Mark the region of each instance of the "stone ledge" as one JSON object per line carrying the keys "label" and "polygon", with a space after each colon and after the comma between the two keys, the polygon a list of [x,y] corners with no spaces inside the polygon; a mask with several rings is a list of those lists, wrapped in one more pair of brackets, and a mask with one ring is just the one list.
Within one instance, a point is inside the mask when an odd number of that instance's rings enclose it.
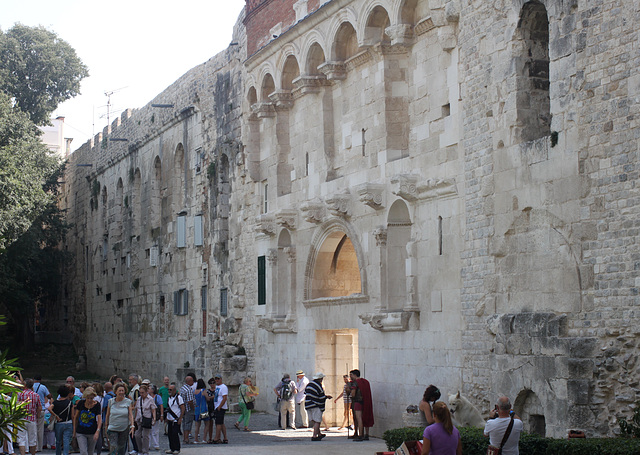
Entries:
{"label": "stone ledge", "polygon": [[[419,329],[419,319],[420,311],[415,310],[407,311],[402,310],[400,311],[383,311],[376,313],[364,313],[359,315],[359,317],[364,325],[368,323],[372,328],[383,332],[402,331],[407,331],[411,329]],[[415,324],[417,321],[417,327],[410,327],[410,322],[413,318]]]}
{"label": "stone ledge", "polygon": [[306,300],[303,301],[303,305],[308,308],[333,305],[346,304],[350,304],[365,303],[369,302],[369,296],[361,294],[356,294],[348,296],[332,297],[328,297]]}
{"label": "stone ledge", "polygon": [[285,317],[265,317],[258,320],[258,327],[275,334],[282,333],[298,333],[295,324],[296,320]]}

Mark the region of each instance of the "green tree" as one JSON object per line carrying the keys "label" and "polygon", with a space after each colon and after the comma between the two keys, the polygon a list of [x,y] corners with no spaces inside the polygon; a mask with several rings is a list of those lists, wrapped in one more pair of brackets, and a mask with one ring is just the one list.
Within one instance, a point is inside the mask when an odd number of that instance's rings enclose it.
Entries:
{"label": "green tree", "polygon": [[58,158],[47,149],[40,139],[40,130],[29,120],[29,116],[13,106],[7,95],[0,93],[0,250],[4,249],[26,231],[33,222],[57,196],[52,189],[51,177],[58,171],[60,164]]}
{"label": "green tree", "polygon": [[[22,385],[15,380],[14,374],[21,369],[17,365],[17,360],[8,358],[8,352],[5,351],[0,354],[0,444],[5,440],[10,433],[9,430],[12,427],[24,428],[24,422],[23,418],[27,415],[25,404],[17,402],[17,395],[22,389]],[[0,325],[6,325],[4,317],[0,315]]]}
{"label": "green tree", "polygon": [[61,102],[80,94],[80,81],[88,75],[88,71],[72,47],[53,32],[43,27],[31,27],[20,24],[16,24],[5,33],[0,32],[0,88],[14,100],[16,106],[30,115],[31,120],[37,125],[48,124],[50,115]]}

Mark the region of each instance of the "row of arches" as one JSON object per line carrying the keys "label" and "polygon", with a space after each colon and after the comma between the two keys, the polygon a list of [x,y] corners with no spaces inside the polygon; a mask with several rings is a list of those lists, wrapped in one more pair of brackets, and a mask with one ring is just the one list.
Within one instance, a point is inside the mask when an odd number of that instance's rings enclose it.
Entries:
{"label": "row of arches", "polygon": [[250,80],[247,89],[247,99],[250,106],[258,102],[270,102],[269,95],[278,90],[293,90],[295,79],[302,75],[325,77],[319,67],[328,62],[344,62],[353,57],[364,48],[380,44],[391,44],[391,39],[386,30],[392,24],[391,17],[395,17],[393,24],[404,24],[409,29],[413,29],[419,22],[428,18],[430,13],[427,0],[405,0],[398,1],[377,2],[364,11],[361,20],[353,8],[345,8],[333,19],[327,39],[317,30],[310,31],[303,40],[301,45],[287,44],[283,49],[279,60],[275,68],[266,62],[260,69],[256,80]]}

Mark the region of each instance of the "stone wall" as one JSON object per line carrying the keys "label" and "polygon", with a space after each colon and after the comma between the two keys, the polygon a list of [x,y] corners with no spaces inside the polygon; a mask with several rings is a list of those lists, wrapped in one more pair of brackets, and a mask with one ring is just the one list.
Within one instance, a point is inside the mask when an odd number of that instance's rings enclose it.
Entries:
{"label": "stone wall", "polygon": [[[236,25],[234,46],[188,73],[142,109],[125,115],[70,158],[65,197],[73,230],[66,245],[77,255],[69,270],[65,303],[73,311],[77,345],[85,350],[90,369],[103,373],[133,369],[158,378],[169,372],[178,379],[190,368],[207,377],[220,370],[232,386],[250,373],[262,390],[257,409],[270,409],[272,389],[284,373],[324,371],[328,393],[340,394],[342,374],[357,366],[372,383],[377,435],[399,423],[408,405],[418,403],[427,385],[437,384],[445,397],[459,390],[485,413],[502,393],[511,397],[528,430],[561,438],[571,429],[583,430],[590,436],[615,434],[617,417],[628,415],[637,397],[638,213],[638,58],[639,13],[632,2],[507,2],[416,0],[334,0],[327,2],[294,2],[250,2],[252,18]],[[258,43],[267,30],[249,22],[272,23],[276,6],[301,13],[287,31],[253,52],[249,43]],[[328,419],[337,422],[341,408],[329,408]]]}

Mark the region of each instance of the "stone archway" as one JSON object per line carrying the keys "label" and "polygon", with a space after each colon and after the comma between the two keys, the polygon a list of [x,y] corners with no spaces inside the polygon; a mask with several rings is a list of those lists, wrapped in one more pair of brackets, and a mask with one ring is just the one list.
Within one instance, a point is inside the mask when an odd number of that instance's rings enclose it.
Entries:
{"label": "stone archway", "polygon": [[546,432],[546,425],[544,413],[544,409],[537,395],[532,390],[526,389],[520,392],[513,404],[513,408],[517,415],[521,416],[524,426],[524,430],[530,433],[534,433],[544,437]]}

